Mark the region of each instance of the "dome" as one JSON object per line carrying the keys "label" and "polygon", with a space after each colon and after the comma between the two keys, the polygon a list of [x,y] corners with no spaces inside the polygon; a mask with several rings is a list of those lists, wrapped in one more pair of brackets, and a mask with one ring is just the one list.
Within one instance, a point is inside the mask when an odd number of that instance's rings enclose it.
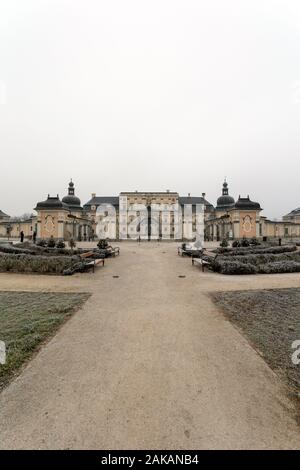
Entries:
{"label": "dome", "polygon": [[217,203],[216,210],[223,210],[233,206],[235,203],[235,202],[234,198],[229,195],[228,184],[225,179],[223,185],[222,194],[223,195],[218,198]]}
{"label": "dome", "polygon": [[229,195],[223,195],[225,196],[220,196],[217,201],[217,207],[226,206],[230,206],[234,204],[235,202],[234,198]]}
{"label": "dome", "polygon": [[80,199],[76,196],[75,195],[75,190],[73,181],[71,180],[69,184],[68,191],[68,195],[64,196],[62,200],[63,203],[67,205],[70,209],[71,210],[82,210],[81,203]]}
{"label": "dome", "polygon": [[68,195],[63,197],[62,202],[70,206],[81,206],[81,202],[79,198],[74,195]]}

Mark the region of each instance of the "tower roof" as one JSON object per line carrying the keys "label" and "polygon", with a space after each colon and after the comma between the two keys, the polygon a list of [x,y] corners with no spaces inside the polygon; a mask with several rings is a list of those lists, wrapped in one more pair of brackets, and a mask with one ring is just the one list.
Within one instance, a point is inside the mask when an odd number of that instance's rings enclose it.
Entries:
{"label": "tower roof", "polygon": [[232,207],[233,206],[235,202],[234,198],[229,195],[228,184],[225,178],[223,185],[222,192],[222,196],[219,197],[217,201],[216,211],[217,210],[225,210]]}
{"label": "tower roof", "polygon": [[74,210],[79,211],[83,210],[81,206],[81,202],[79,198],[76,196],[75,195],[75,190],[73,180],[72,182],[72,178],[70,182],[69,181],[68,191],[68,195],[64,196],[62,200],[62,202],[68,206],[70,210]]}
{"label": "tower roof", "polygon": [[48,198],[44,201],[38,202],[35,208],[35,210],[47,209],[48,210],[55,210],[59,209],[64,210],[68,210],[68,206],[65,204],[60,200],[58,195],[55,197],[51,197],[48,193]]}
{"label": "tower roof", "polygon": [[249,196],[248,194],[247,198],[241,198],[241,196],[240,195],[235,205],[235,208],[240,209],[249,210],[253,209],[254,210],[261,210],[261,207],[259,203],[251,201]]}

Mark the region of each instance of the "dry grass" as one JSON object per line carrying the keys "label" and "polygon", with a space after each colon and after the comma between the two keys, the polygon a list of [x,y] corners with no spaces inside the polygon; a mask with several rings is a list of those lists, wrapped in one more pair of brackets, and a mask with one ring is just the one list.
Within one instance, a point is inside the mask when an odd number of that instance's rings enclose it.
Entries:
{"label": "dry grass", "polygon": [[212,294],[213,299],[221,308],[229,319],[240,328],[250,342],[261,354],[270,366],[292,389],[297,396],[300,392],[300,365],[295,365],[291,362],[293,353],[292,344],[295,340],[300,340],[300,288],[289,288],[284,289],[255,290],[228,292],[219,292]]}
{"label": "dry grass", "polygon": [[5,365],[0,365],[0,389],[4,387],[17,372],[20,368],[33,354],[38,348],[41,343],[54,334],[62,323],[76,311],[88,298],[90,294],[80,293],[49,293],[27,292],[0,292],[0,340],[4,341],[6,345],[7,355],[7,360]]}

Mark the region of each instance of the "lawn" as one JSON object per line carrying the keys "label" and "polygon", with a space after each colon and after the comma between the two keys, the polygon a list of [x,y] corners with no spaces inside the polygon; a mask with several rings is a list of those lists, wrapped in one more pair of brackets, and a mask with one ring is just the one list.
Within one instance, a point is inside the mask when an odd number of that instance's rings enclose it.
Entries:
{"label": "lawn", "polygon": [[50,293],[28,292],[0,292],[0,340],[5,342],[6,348],[6,363],[0,366],[0,390],[8,383],[21,367],[33,354],[43,342],[57,331],[60,325],[78,309],[88,298],[90,294],[80,293]]}
{"label": "lawn", "polygon": [[269,365],[291,388],[296,395],[300,394],[300,365],[293,364],[292,359],[293,350],[292,343],[296,340],[300,340],[300,288],[289,288],[287,289],[253,290],[228,292],[218,292],[212,294],[213,299],[220,307],[228,318],[240,328],[249,341],[261,354]]}

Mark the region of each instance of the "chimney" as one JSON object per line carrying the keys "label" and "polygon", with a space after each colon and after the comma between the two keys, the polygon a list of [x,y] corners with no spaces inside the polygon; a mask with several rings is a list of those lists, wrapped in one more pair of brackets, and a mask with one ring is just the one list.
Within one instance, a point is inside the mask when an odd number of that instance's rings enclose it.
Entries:
{"label": "chimney", "polygon": [[191,197],[191,195],[192,194],[188,193],[188,197]]}
{"label": "chimney", "polygon": [[91,197],[94,198],[96,197],[96,193],[91,193]]}
{"label": "chimney", "polygon": [[202,196],[205,200],[206,195],[205,191],[204,193],[203,191]]}

